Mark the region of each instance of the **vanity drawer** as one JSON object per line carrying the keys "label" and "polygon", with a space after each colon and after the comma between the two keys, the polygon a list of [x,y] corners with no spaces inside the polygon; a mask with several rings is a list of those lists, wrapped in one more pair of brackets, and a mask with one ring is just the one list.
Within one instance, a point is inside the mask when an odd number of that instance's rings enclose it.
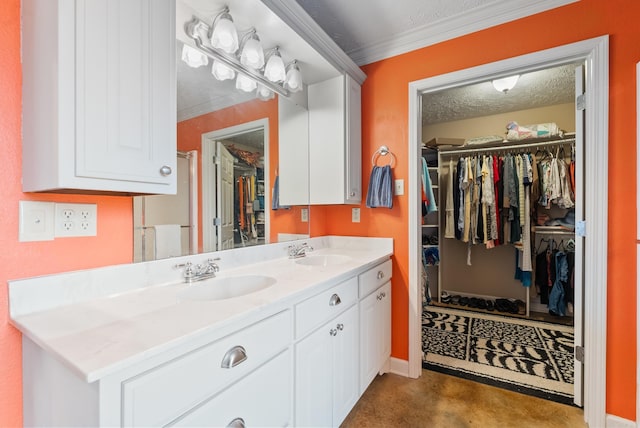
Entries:
{"label": "vanity drawer", "polygon": [[295,306],[296,316],[296,338],[301,338],[315,328],[338,315],[357,301],[357,278],[354,277],[339,284],[323,292],[300,303]]}
{"label": "vanity drawer", "polygon": [[[228,427],[232,421],[237,422],[235,426],[260,427],[281,427],[290,425],[292,402],[292,388],[291,371],[292,361],[291,350],[286,350],[236,383],[172,423],[168,426],[215,427]],[[240,425],[241,420],[244,425]]]}
{"label": "vanity drawer", "polygon": [[287,348],[291,341],[291,312],[287,310],[245,328],[208,345],[186,354],[163,365],[123,382],[123,426],[155,426],[164,425],[255,369],[278,353]]}
{"label": "vanity drawer", "polygon": [[392,278],[392,263],[390,259],[380,264],[359,275],[358,279],[359,285],[359,297],[362,299]]}

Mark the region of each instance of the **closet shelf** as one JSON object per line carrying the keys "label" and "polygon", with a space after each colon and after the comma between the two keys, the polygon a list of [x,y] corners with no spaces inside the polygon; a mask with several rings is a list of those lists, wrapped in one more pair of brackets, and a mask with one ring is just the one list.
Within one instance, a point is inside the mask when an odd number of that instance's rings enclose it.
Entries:
{"label": "closet shelf", "polygon": [[423,244],[422,247],[425,248],[437,248],[440,246],[437,244]]}
{"label": "closet shelf", "polygon": [[492,142],[488,143],[476,144],[470,146],[460,147],[442,147],[438,148],[438,152],[445,155],[456,154],[464,154],[488,151],[513,150],[535,147],[540,147],[575,143],[575,133],[568,133],[562,138],[534,138],[517,141],[509,141],[505,143],[498,143]]}
{"label": "closet shelf", "polygon": [[564,228],[560,226],[532,226],[532,232],[540,234],[550,235],[551,234],[574,235],[575,231]]}
{"label": "closet shelf", "polygon": [[423,224],[422,227],[425,228],[437,228],[440,226],[437,224]]}

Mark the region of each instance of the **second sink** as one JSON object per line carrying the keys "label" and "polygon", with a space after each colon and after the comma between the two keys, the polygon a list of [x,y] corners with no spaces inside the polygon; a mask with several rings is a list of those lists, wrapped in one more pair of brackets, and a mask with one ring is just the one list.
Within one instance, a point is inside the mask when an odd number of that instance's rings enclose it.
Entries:
{"label": "second sink", "polygon": [[276,279],[272,277],[260,275],[244,275],[231,277],[215,278],[191,285],[179,294],[178,298],[182,300],[222,300],[247,295],[267,288],[276,283]]}
{"label": "second sink", "polygon": [[303,265],[314,266],[328,266],[337,265],[345,263],[350,260],[350,257],[342,255],[328,254],[330,255],[308,255],[302,258],[296,260],[295,263]]}

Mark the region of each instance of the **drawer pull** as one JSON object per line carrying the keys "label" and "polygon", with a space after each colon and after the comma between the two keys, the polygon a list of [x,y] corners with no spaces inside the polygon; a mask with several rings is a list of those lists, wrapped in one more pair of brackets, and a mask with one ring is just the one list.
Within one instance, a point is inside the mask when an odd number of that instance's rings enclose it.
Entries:
{"label": "drawer pull", "polygon": [[384,298],[383,293],[381,293],[376,296],[377,300],[382,300],[383,296]]}
{"label": "drawer pull", "polygon": [[167,176],[171,175],[172,171],[171,167],[165,165],[160,168],[160,174],[163,176]]}
{"label": "drawer pull", "polygon": [[342,331],[344,329],[344,325],[342,323],[338,323],[336,328],[338,329],[336,330]]}
{"label": "drawer pull", "polygon": [[335,329],[331,329],[329,333],[330,333],[330,336],[336,336],[337,334],[337,330]]}
{"label": "drawer pull", "polygon": [[385,276],[383,271],[378,271],[377,275],[377,279],[383,279],[384,277]]}
{"label": "drawer pull", "polygon": [[243,419],[238,417],[238,418],[233,419],[227,426],[227,428],[245,428],[245,423]]}
{"label": "drawer pull", "polygon": [[341,299],[340,298],[337,294],[333,294],[330,299],[329,304],[329,306],[336,306],[340,304],[341,303]]}
{"label": "drawer pull", "polygon": [[247,358],[246,350],[241,346],[236,346],[227,351],[222,360],[221,367],[224,368],[232,368],[245,361]]}

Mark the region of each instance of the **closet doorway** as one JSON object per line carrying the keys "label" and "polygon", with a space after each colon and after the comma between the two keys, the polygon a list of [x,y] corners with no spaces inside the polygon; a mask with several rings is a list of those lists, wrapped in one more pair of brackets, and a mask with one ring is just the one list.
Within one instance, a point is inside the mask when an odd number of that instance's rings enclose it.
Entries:
{"label": "closet doorway", "polygon": [[[608,93],[607,52],[608,40],[603,37],[561,47],[419,81],[410,84],[410,139],[409,144],[410,164],[416,165],[415,171],[410,167],[410,222],[409,245],[412,253],[417,255],[410,260],[410,299],[409,376],[417,377],[421,368],[421,321],[422,305],[420,283],[422,236],[419,177],[420,142],[424,141],[421,119],[421,101],[424,96],[516,74],[521,75],[545,69],[577,63],[586,63],[586,84],[587,90],[584,133],[576,132],[576,161],[588,174],[575,174],[584,179],[582,189],[589,189],[584,198],[584,205],[576,208],[576,223],[586,219],[586,237],[576,237],[576,251],[584,253],[584,276],[580,283],[584,284],[584,309],[579,312],[589,314],[582,323],[576,320],[576,324],[584,325],[584,332],[577,331],[575,335],[584,336],[586,360],[584,373],[585,409],[585,419],[592,425],[604,424],[605,410],[604,394],[606,310],[606,276],[606,246],[599,248],[597,242],[606,242],[607,211],[606,207],[598,207],[597,200],[606,200],[607,190],[607,115]],[[579,139],[584,135],[584,151]],[[576,122],[577,129],[581,127],[579,118]],[[579,390],[576,396],[580,401],[581,395]],[[441,200],[439,208],[445,206]]]}

